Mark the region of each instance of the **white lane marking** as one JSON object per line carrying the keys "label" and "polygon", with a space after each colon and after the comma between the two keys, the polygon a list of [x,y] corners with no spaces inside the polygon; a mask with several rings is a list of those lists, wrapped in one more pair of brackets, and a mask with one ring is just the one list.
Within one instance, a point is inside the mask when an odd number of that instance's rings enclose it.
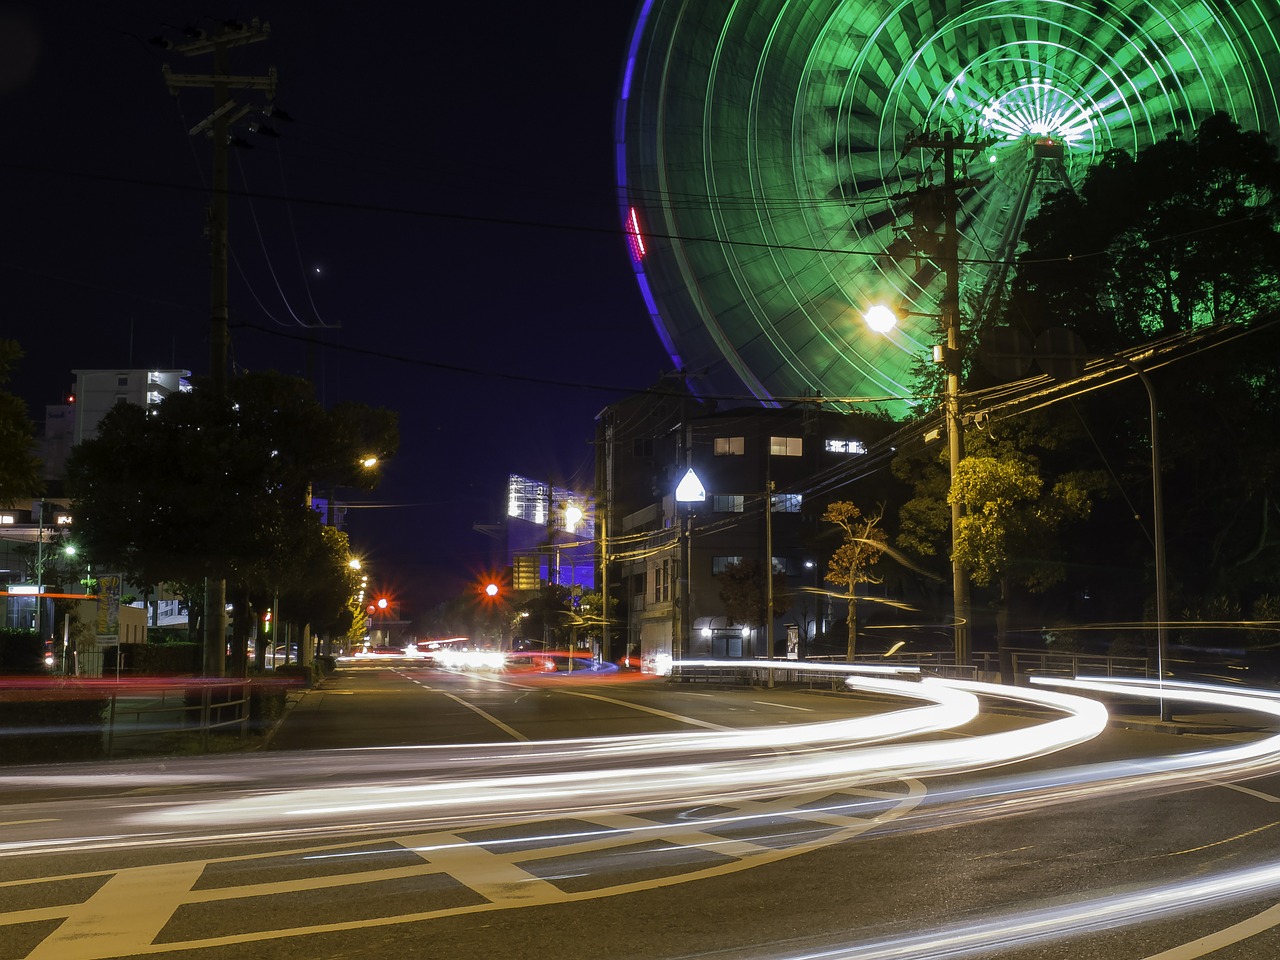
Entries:
{"label": "white lane marking", "polygon": [[1272,803],[1280,803],[1280,797],[1279,797],[1238,784],[1213,781],[1219,786],[1234,790],[1259,799]]}
{"label": "white lane marking", "polygon": [[47,823],[58,822],[58,818],[34,818],[30,819],[7,821],[0,821],[0,827],[6,827],[42,823]]}
{"label": "white lane marking", "polygon": [[760,705],[805,712],[814,712],[812,708],[808,708],[786,704],[766,701],[751,701]]}
{"label": "white lane marking", "polygon": [[[592,699],[655,715],[684,724],[720,731],[728,731],[736,728],[704,721],[652,707],[600,695],[566,689],[550,688],[556,693]],[[526,689],[536,689],[493,677],[480,677],[489,682]]]}
{"label": "white lane marking", "polygon": [[1280,925],[1280,904],[1271,907],[1252,917],[1199,939],[1144,958],[1144,960],[1195,960],[1228,946],[1235,944]]}
{"label": "white lane marking", "polygon": [[557,690],[556,692],[600,701],[655,715],[678,722],[711,730],[727,731],[737,729],[727,726],[680,715],[656,708],[603,696],[579,691]]}
{"label": "white lane marking", "polygon": [[448,698],[464,706],[501,729],[514,739],[527,742],[529,738],[491,714],[466,700],[446,691],[423,684],[424,689]]}

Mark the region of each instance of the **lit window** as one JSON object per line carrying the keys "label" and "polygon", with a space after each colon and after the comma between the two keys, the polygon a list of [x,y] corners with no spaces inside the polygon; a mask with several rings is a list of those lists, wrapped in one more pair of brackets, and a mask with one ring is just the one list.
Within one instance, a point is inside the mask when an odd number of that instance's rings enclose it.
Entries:
{"label": "lit window", "polygon": [[712,508],[714,512],[724,512],[741,513],[744,509],[744,497],[741,495],[713,495],[712,500]]}
{"label": "lit window", "polygon": [[10,514],[0,514],[0,524],[15,524],[15,519],[14,515]]}
{"label": "lit window", "polygon": [[802,494],[779,494],[771,496],[771,511],[778,513],[801,513]]}
{"label": "lit window", "polygon": [[741,436],[735,437],[718,437],[714,439],[714,455],[719,456],[739,456],[744,455],[745,438]]}
{"label": "lit window", "polygon": [[864,443],[858,440],[849,440],[827,439],[825,442],[825,448],[827,452],[840,454],[857,455],[865,454],[867,449]]}
{"label": "lit window", "polygon": [[742,565],[743,559],[741,556],[718,556],[713,558],[712,563],[712,572],[716,575],[723,574],[729,566]]}
{"label": "lit window", "polygon": [[786,456],[797,457],[802,456],[802,438],[796,437],[787,437],[771,436],[770,441],[770,454],[774,456]]}
{"label": "lit window", "polygon": [[56,520],[55,521],[57,525],[71,525],[73,521],[72,516],[68,514],[61,514],[56,516]]}

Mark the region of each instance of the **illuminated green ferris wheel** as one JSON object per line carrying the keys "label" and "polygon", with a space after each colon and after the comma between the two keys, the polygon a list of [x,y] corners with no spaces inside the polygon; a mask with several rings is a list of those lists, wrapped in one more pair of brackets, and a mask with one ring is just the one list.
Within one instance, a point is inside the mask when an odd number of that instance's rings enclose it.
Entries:
{"label": "illuminated green ferris wheel", "polygon": [[[1109,148],[1139,149],[1174,132],[1190,133],[1210,112],[1224,111],[1243,127],[1280,135],[1280,0],[643,0],[625,65],[617,116],[617,172],[621,211],[642,293],[669,354],[702,393],[752,397],[767,404],[812,395],[877,401],[892,413],[905,414],[915,389],[913,370],[939,340],[936,316],[944,278],[936,260],[911,239],[923,216],[919,199],[943,172],[928,131],[948,131],[974,147],[956,155],[964,185],[957,193],[962,315],[982,308],[1007,275],[1020,230],[1043,188],[1074,182]],[[870,330],[862,316],[875,303],[893,303],[904,319],[887,334]]]}

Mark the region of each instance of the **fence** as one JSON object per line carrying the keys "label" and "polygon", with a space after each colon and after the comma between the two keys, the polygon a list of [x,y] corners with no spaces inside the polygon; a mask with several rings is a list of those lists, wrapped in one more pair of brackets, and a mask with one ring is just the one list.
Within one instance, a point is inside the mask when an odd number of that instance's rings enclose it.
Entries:
{"label": "fence", "polygon": [[[844,689],[845,674],[819,669],[816,664],[844,662],[835,658],[811,658],[806,660],[778,659],[776,667],[760,667],[759,662],[737,665],[731,662],[689,665],[673,661],[671,676],[672,681],[713,683],[724,685],[763,685],[771,679],[776,684],[800,685],[813,689]],[[1016,683],[1026,683],[1030,676],[1072,677],[1081,675],[1116,677],[1150,677],[1153,672],[1148,660],[1142,657],[1123,657],[1013,649],[1010,653]],[[994,652],[976,652],[972,664],[956,664],[953,652],[926,652],[898,655],[857,662],[861,666],[905,666],[918,668],[922,675],[965,680],[1000,680],[1001,674],[998,654]]]}
{"label": "fence", "polygon": [[130,681],[126,690],[111,692],[105,735],[105,752],[109,758],[124,750],[151,751],[159,744],[171,744],[184,738],[197,737],[201,751],[207,749],[210,733],[238,728],[238,736],[243,739],[249,727],[250,717],[249,684],[243,681],[201,681],[140,686],[137,681]]}

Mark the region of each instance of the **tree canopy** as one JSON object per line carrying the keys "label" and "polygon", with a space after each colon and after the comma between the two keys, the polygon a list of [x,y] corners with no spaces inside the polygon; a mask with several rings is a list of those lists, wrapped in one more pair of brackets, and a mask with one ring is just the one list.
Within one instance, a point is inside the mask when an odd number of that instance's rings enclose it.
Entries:
{"label": "tree canopy", "polygon": [[[1280,427],[1280,195],[1280,162],[1268,138],[1219,115],[1207,118],[1193,134],[1171,137],[1134,155],[1114,149],[1089,171],[1074,191],[1064,189],[1046,198],[1027,226],[1002,323],[1032,339],[1049,328],[1068,327],[1079,337],[1089,358],[1126,352],[1148,375],[1157,405],[1171,610],[1263,610],[1280,591],[1280,456],[1272,439]],[[1000,464],[962,464],[959,484],[951,490],[944,459],[914,448],[900,453],[893,470],[915,484],[915,496],[901,508],[899,544],[920,556],[937,555],[946,539],[948,495],[967,504],[959,542],[976,582],[996,584],[1003,574],[1044,595],[1057,611],[1101,621],[1149,620],[1153,614],[1154,523],[1151,397],[1131,374],[1079,388],[1069,400],[1038,400],[1019,407],[990,408],[989,372],[974,364],[962,400],[968,458],[994,457]],[[1029,464],[1044,486],[1011,514],[1000,538],[983,525],[991,491],[978,489],[979,479]],[[1050,538],[1021,520],[1036,520],[1037,502],[1071,488],[1090,507]],[[977,317],[968,325],[967,356],[980,353],[992,318]],[[1051,623],[1054,614],[1046,609],[1034,621]],[[1230,639],[1251,633],[1243,625]]]}
{"label": "tree canopy", "polygon": [[[68,460],[68,487],[75,513],[77,545],[101,568],[114,568],[138,585],[172,582],[193,585],[207,577],[224,578],[241,592],[250,588],[295,595],[294,616],[307,598],[324,598],[328,610],[348,575],[337,568],[347,560],[345,536],[339,544],[306,505],[314,485],[371,488],[377,477],[361,465],[367,456],[384,458],[395,452],[398,441],[394,414],[355,404],[323,409],[306,380],[268,372],[247,374],[231,382],[224,396],[199,384],[191,392],[172,395],[154,409],[119,403],[101,420],[97,436],[76,446]],[[318,625],[340,615],[336,609],[328,618],[318,611],[307,617]]]}
{"label": "tree canopy", "polygon": [[870,514],[863,514],[859,507],[848,501],[836,501],[828,506],[823,519],[837,527],[842,535],[841,542],[830,559],[825,579],[829,582],[845,587],[848,592],[848,607],[847,624],[848,634],[846,659],[851,663],[855,659],[857,636],[856,588],[859,583],[878,583],[883,581],[873,570],[888,544],[888,537],[880,527],[884,514],[883,504]]}
{"label": "tree canopy", "polygon": [[1259,315],[1280,306],[1280,172],[1275,148],[1264,134],[1243,130],[1223,113],[1208,117],[1190,137],[1171,136],[1133,155],[1117,148],[1109,151],[1091,168],[1076,191],[1062,190],[1048,197],[1024,231],[1010,311],[1012,325],[1026,325],[1033,333],[1052,326],[1072,326],[1092,351],[1112,352],[1158,336]]}
{"label": "tree canopy", "polygon": [[[0,389],[0,505],[10,505],[20,498],[38,495],[43,488],[39,461],[35,453],[34,432],[23,400],[6,391]],[[0,384],[7,383],[13,366],[21,359],[22,353],[17,341],[0,339]]]}

